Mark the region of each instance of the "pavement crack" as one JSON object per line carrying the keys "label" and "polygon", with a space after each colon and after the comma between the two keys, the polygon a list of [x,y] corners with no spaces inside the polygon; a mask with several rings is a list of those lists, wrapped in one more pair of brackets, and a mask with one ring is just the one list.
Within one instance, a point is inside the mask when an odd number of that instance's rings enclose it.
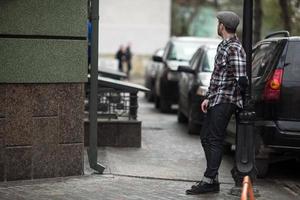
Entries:
{"label": "pavement crack", "polygon": [[300,194],[300,190],[298,189],[300,189],[299,185],[295,184],[287,183],[283,183],[283,187],[291,193],[296,196],[298,196]]}
{"label": "pavement crack", "polygon": [[[168,181],[185,182],[196,182],[200,180],[197,180],[188,179],[172,178],[168,178],[156,177],[144,176],[132,175],[122,174],[113,173],[109,174],[117,177],[124,177],[140,179],[158,180]],[[221,182],[221,184],[228,184],[232,185],[234,183],[226,182]]]}
{"label": "pavement crack", "polygon": [[145,130],[151,130],[160,131],[165,129],[158,127],[153,127],[143,126],[142,129]]}

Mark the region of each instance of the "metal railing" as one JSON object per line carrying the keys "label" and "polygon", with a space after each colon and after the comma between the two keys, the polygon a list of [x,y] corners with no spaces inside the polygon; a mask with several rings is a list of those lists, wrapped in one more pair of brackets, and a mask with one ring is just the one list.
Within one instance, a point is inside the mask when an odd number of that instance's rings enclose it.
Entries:
{"label": "metal railing", "polygon": [[137,93],[132,93],[115,89],[113,88],[100,88],[102,89],[98,89],[98,117],[100,118],[104,118],[109,120],[113,119],[124,120],[136,120],[137,118],[138,100]]}

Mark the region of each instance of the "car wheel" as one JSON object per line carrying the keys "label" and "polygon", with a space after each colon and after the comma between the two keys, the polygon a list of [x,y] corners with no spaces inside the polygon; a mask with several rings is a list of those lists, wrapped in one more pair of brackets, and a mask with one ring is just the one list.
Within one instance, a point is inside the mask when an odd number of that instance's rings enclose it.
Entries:
{"label": "car wheel", "polygon": [[160,111],[163,113],[169,113],[171,110],[171,103],[165,99],[161,98],[160,99],[159,105],[160,107]]}
{"label": "car wheel", "polygon": [[153,102],[154,100],[154,98],[152,92],[148,92],[147,94],[146,92],[146,98],[148,101],[149,102]]}
{"label": "car wheel", "polygon": [[201,128],[202,127],[198,124],[192,122],[194,121],[192,118],[192,111],[191,108],[189,112],[188,123],[188,133],[191,134],[200,134]]}
{"label": "car wheel", "polygon": [[158,109],[160,108],[160,101],[159,97],[156,97],[155,100],[155,108]]}
{"label": "car wheel", "polygon": [[265,178],[267,175],[269,168],[269,160],[267,159],[256,159],[255,162],[256,167],[257,171],[257,177],[260,178]]}
{"label": "car wheel", "polygon": [[177,119],[178,123],[187,123],[188,122],[188,118],[179,110],[178,109],[177,115]]}
{"label": "car wheel", "polygon": [[255,161],[257,172],[257,176],[258,178],[262,178],[266,177],[267,174],[269,169],[270,159],[269,151],[265,147],[263,140],[261,136],[262,129],[257,127],[254,127],[255,139]]}

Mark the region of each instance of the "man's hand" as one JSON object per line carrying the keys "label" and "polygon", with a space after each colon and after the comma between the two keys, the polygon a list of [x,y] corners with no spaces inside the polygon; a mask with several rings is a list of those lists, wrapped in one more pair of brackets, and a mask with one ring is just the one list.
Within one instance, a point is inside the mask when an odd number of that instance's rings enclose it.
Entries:
{"label": "man's hand", "polygon": [[209,105],[209,101],[210,100],[206,99],[202,102],[201,107],[202,111],[205,113],[207,113],[208,103]]}

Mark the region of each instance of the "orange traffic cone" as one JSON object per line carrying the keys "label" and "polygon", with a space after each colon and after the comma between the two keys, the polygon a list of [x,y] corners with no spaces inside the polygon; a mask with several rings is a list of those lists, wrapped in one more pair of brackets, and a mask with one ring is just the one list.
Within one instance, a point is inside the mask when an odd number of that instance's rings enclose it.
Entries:
{"label": "orange traffic cone", "polygon": [[250,177],[249,176],[245,176],[243,182],[243,187],[242,191],[241,200],[247,200],[248,198],[248,194],[250,198],[250,200],[255,200],[254,195],[253,189]]}

